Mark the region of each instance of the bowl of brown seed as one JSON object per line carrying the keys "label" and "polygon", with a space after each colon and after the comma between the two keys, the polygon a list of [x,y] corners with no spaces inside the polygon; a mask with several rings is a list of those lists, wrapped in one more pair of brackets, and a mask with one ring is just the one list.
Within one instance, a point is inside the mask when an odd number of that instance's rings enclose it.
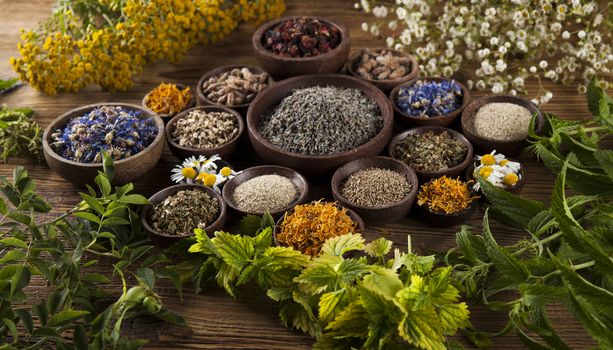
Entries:
{"label": "bowl of brown seed", "polygon": [[143,228],[154,242],[163,247],[167,247],[185,238],[194,236],[194,229],[201,229],[210,234],[222,229],[225,224],[227,215],[227,208],[222,196],[212,188],[193,184],[180,184],[165,188],[149,198],[149,204],[141,208],[140,216]]}
{"label": "bowl of brown seed", "polygon": [[234,109],[244,116],[247,110],[249,105],[258,94],[272,83],[269,75],[261,69],[257,67],[242,65],[229,65],[216,68],[207,72],[199,81],[196,89],[197,105],[215,105]]}
{"label": "bowl of brown seed", "polygon": [[472,101],[463,112],[461,118],[462,132],[481,152],[486,153],[495,150],[500,153],[511,155],[516,155],[529,145],[527,139],[532,120],[534,123],[534,130],[538,135],[545,123],[545,118],[537,106],[531,102],[521,97],[509,95],[492,95],[479,98]]}
{"label": "bowl of brown seed", "polygon": [[346,66],[347,72],[351,75],[365,80],[381,89],[384,93],[388,93],[396,86],[411,80],[417,77],[419,73],[419,66],[415,57],[407,53],[401,51],[385,48],[375,48],[373,49],[364,49],[350,57]]}
{"label": "bowl of brown seed", "polygon": [[425,126],[409,129],[393,137],[388,146],[388,155],[405,163],[413,169],[421,181],[425,181],[442,176],[456,177],[462,174],[469,165],[473,157],[473,148],[469,140],[463,135],[451,129],[437,126]]}
{"label": "bowl of brown seed", "polygon": [[217,154],[223,159],[230,159],[235,154],[245,129],[244,122],[240,114],[233,109],[217,106],[201,106],[188,109],[178,114],[169,121],[165,130],[165,136],[171,152],[180,159],[202,155],[209,157]]}
{"label": "bowl of brown seed", "polygon": [[377,156],[361,158],[348,163],[336,170],[331,181],[331,186],[334,199],[343,206],[356,212],[369,224],[393,222],[407,215],[410,211],[417,195],[418,179],[414,171],[406,164],[398,160],[387,157]]}

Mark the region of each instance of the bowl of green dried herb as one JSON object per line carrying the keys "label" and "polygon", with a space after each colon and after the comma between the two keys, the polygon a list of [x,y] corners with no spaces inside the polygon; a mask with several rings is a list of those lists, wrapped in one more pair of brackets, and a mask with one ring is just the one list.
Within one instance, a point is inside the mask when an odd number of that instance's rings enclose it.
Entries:
{"label": "bowl of green dried herb", "polygon": [[163,247],[167,247],[188,237],[194,236],[194,229],[200,228],[211,234],[223,228],[225,224],[227,215],[227,208],[222,196],[212,188],[193,184],[181,184],[168,187],[154,194],[149,200],[150,204],[142,207],[140,215],[143,228],[154,242]]}
{"label": "bowl of green dried herb", "polygon": [[473,156],[473,147],[468,139],[456,131],[444,127],[434,126],[423,126],[407,130],[393,137],[388,146],[388,153],[391,157],[402,161],[412,168],[419,178],[423,181],[442,176],[456,177],[463,173],[470,163]]}

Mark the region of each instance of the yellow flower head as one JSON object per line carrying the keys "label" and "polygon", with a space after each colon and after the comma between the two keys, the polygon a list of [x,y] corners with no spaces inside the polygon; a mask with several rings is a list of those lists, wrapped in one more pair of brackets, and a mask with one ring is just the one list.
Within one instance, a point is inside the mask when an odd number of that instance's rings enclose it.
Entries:
{"label": "yellow flower head", "polygon": [[500,161],[499,164],[501,166],[505,166],[509,161],[508,159],[504,159]]}
{"label": "yellow flower head", "polygon": [[494,156],[490,154],[486,154],[481,157],[481,164],[486,166],[490,166],[496,164],[496,160]]}
{"label": "yellow flower head", "polygon": [[188,168],[183,168],[181,171],[182,175],[186,178],[193,179],[196,177],[196,170],[195,170],[192,168],[186,167]]}
{"label": "yellow flower head", "polygon": [[228,167],[224,167],[220,170],[220,174],[225,177],[227,177],[231,175],[232,171],[232,169]]}
{"label": "yellow flower head", "polygon": [[504,184],[508,186],[512,186],[516,184],[517,183],[519,179],[517,174],[512,173],[508,173],[510,174],[505,175],[504,180],[503,179]]}
{"label": "yellow flower head", "polygon": [[215,175],[213,174],[208,174],[206,172],[202,180],[203,184],[208,187],[211,187],[215,185],[217,179]]}
{"label": "yellow flower head", "polygon": [[490,166],[485,166],[479,169],[479,175],[480,175],[486,178],[490,176],[492,174],[493,170]]}

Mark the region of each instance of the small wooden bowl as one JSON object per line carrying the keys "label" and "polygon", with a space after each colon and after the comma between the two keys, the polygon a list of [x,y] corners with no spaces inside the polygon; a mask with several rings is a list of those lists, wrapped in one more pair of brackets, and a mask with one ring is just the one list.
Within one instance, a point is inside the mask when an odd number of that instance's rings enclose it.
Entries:
{"label": "small wooden bowl", "polygon": [[[164,122],[166,124],[176,115],[180,113],[179,111],[179,113],[171,114],[158,114],[158,115]],[[182,111],[191,108],[195,106],[195,95],[193,91],[192,92],[192,97],[191,99]],[[141,103],[143,107],[147,109],[151,109],[147,104],[148,99],[151,92],[150,90],[144,97]],[[180,90],[183,90],[187,87],[184,85],[179,83],[175,83],[176,87]]]}
{"label": "small wooden bowl", "polygon": [[[248,68],[253,74],[260,74],[265,73],[261,68],[245,65],[228,65],[213,69],[209,71],[201,77],[196,88],[196,100],[198,106],[203,106],[210,105],[234,109],[244,117],[251,102],[243,104],[231,106],[226,105],[215,102],[207,98],[203,91],[203,84],[209,79],[220,75],[234,69]],[[272,84],[272,81],[269,76],[267,81],[268,85]]]}
{"label": "small wooden bowl", "polygon": [[204,229],[207,233],[213,233],[222,229],[225,224],[227,215],[227,207],[221,196],[211,188],[192,184],[180,184],[168,187],[154,194],[148,201],[151,203],[141,208],[140,215],[143,228],[146,231],[153,242],[162,247],[167,247],[180,241],[185,238],[194,236],[193,232],[188,235],[183,236],[171,235],[159,232],[152,227],[149,223],[150,217],[150,213],[154,205],[162,202],[167,198],[183,190],[201,190],[207,193],[217,200],[219,207],[219,214],[216,220]]}
{"label": "small wooden bowl", "polygon": [[[407,215],[410,211],[417,195],[418,186],[418,179],[412,168],[400,161],[392,158],[379,156],[362,158],[348,163],[336,170],[331,181],[331,186],[334,199],[344,207],[348,208],[354,211],[368,223],[385,223],[395,221]],[[382,207],[367,207],[354,204],[342,195],[341,188],[350,176],[357,171],[374,167],[388,169],[397,172],[405,176],[412,187],[408,195],[397,203]]]}
{"label": "small wooden bowl", "polygon": [[[468,89],[463,84],[456,80],[436,77],[426,77],[422,78],[416,78],[406,83],[396,86],[390,93],[389,98],[394,109],[396,119],[399,121],[408,125],[421,126],[448,126],[457,118],[468,105],[470,101],[470,94]],[[404,112],[396,105],[396,101],[401,89],[402,88],[413,85],[418,81],[427,81],[442,82],[448,80],[452,80],[460,86],[462,90],[462,103],[460,107],[452,112],[441,116],[421,118],[412,116]]]}
{"label": "small wooden bowl", "polygon": [[[229,159],[235,154],[240,142],[239,142],[244,132],[245,127],[243,119],[239,113],[231,109],[217,106],[200,106],[185,110],[174,117],[169,121],[166,127],[165,134],[166,140],[171,151],[177,158],[184,159],[193,156],[203,155],[209,157],[217,154],[223,159]],[[177,122],[181,119],[186,117],[192,110],[200,110],[206,112],[224,112],[232,114],[237,122],[238,128],[238,133],[235,137],[224,144],[217,147],[204,149],[185,147],[173,140],[172,135],[176,127]]]}
{"label": "small wooden bowl", "polygon": [[461,134],[454,130],[443,127],[435,126],[423,126],[409,129],[393,137],[388,146],[388,155],[396,160],[395,153],[396,146],[410,134],[422,134],[429,131],[436,133],[448,132],[450,136],[454,139],[464,143],[467,147],[467,152],[463,161],[459,164],[453,167],[439,171],[425,171],[413,169],[421,181],[426,181],[430,179],[443,176],[456,177],[463,173],[470,163],[473,158],[473,148],[468,139]]}
{"label": "small wooden bowl", "polygon": [[[256,30],[252,37],[252,43],[254,50],[254,54],[260,66],[276,80],[281,80],[299,75],[336,73],[340,71],[346,62],[350,51],[350,39],[349,32],[346,27],[338,22],[326,18],[311,16],[288,16],[264,23]],[[265,33],[269,30],[288,20],[304,18],[316,19],[338,28],[341,35],[341,41],[337,47],[321,55],[309,57],[287,57],[275,54],[265,48],[262,41]]]}
{"label": "small wooden bowl", "polygon": [[545,118],[537,106],[528,100],[520,97],[509,95],[491,95],[475,99],[466,108],[462,114],[461,120],[462,132],[471,142],[475,144],[476,148],[484,153],[488,153],[493,150],[506,155],[516,155],[529,145],[526,139],[506,141],[500,141],[483,137],[478,135],[474,131],[474,118],[480,108],[489,103],[511,103],[519,105],[529,110],[532,114],[536,113],[535,130],[537,134],[540,133],[545,123]]}
{"label": "small wooden bowl", "polygon": [[[520,180],[514,185],[511,187],[502,188],[507,192],[515,194],[519,194],[522,190],[526,182],[526,173],[525,168],[521,162],[520,164],[520,168],[519,172]],[[476,179],[472,176],[474,171],[476,167],[477,160],[470,162],[470,163],[465,172],[465,177],[467,181],[471,180],[476,181]],[[508,159],[511,161],[517,161],[512,159]],[[483,200],[486,197],[482,196]],[[482,191],[477,191],[480,193]]]}
{"label": "small wooden bowl", "polygon": [[79,117],[98,107],[105,106],[118,106],[142,112],[141,118],[153,118],[158,129],[158,134],[152,143],[142,151],[125,159],[114,161],[115,173],[112,183],[118,185],[134,181],[146,174],[155,166],[161,157],[164,147],[164,123],[160,117],[152,111],[137,105],[124,103],[109,102],[86,105],[68,111],[53,120],[47,127],[43,135],[43,151],[45,159],[50,168],[64,178],[75,185],[83,187],[87,184],[92,184],[99,171],[103,171],[102,163],[81,163],[64,158],[55,152],[50,146],[52,142],[51,137],[55,130],[63,128],[72,118]]}
{"label": "small wooden bowl", "polygon": [[449,214],[433,212],[424,206],[417,205],[419,217],[433,226],[442,227],[446,227],[455,226],[461,224],[470,218],[472,214],[478,206],[479,200],[475,198],[468,207],[468,208],[460,212]]}
{"label": "small wooden bowl", "polygon": [[[372,85],[360,79],[344,75],[327,74],[325,75],[310,75],[291,78],[274,84],[258,95],[249,108],[247,115],[247,128],[250,140],[256,152],[267,161],[275,164],[279,164],[299,171],[304,174],[311,175],[318,175],[324,173],[352,160],[367,156],[376,156],[384,149],[392,134],[393,120],[393,110],[389,101],[381,91]],[[379,107],[383,120],[383,126],[380,132],[363,145],[351,150],[331,155],[315,156],[289,152],[275,146],[259,133],[258,126],[262,115],[272,109],[295,89],[316,86],[325,86],[327,85],[339,87],[359,89],[367,96],[375,101]]]}
{"label": "small wooden bowl", "polygon": [[266,212],[249,212],[241,210],[235,205],[232,198],[235,190],[238,186],[247,181],[256,177],[274,174],[288,178],[297,187],[300,196],[292,203],[288,206],[268,213],[274,217],[279,217],[285,212],[291,210],[296,205],[305,203],[308,197],[309,191],[309,186],[307,181],[301,174],[294,170],[289,168],[279,166],[267,165],[248,168],[244,170],[226,183],[222,192],[223,198],[228,206],[241,215],[249,215],[247,214],[262,215]]}
{"label": "small wooden bowl", "polygon": [[419,74],[419,66],[415,57],[402,51],[386,48],[375,48],[370,50],[371,52],[380,53],[385,50],[390,52],[397,57],[408,57],[410,60],[410,72],[405,76],[395,79],[378,80],[365,78],[359,75],[356,71],[356,66],[360,57],[364,50],[362,50],[350,57],[346,65],[346,69],[349,74],[360,79],[362,79],[376,86],[387,94],[395,87],[399,85],[417,78]]}

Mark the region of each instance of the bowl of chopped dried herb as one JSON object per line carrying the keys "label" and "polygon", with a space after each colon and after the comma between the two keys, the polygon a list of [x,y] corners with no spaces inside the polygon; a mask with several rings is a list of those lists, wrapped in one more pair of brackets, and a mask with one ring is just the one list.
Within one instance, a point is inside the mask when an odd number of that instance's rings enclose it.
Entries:
{"label": "bowl of chopped dried herb", "polygon": [[165,135],[169,148],[173,154],[180,159],[184,159],[193,156],[203,155],[207,157],[218,155],[223,159],[230,159],[236,152],[245,128],[243,119],[239,113],[233,109],[217,106],[199,106],[183,111],[170,120],[166,126]]}
{"label": "bowl of chopped dried herb", "polygon": [[350,50],[350,39],[349,32],[345,26],[334,20],[319,17],[289,16],[270,21],[261,25],[252,36],[252,42],[255,56],[260,66],[276,80],[281,80],[300,75],[338,73],[346,63]]}
{"label": "bowl of chopped dried herb", "polygon": [[63,114],[51,122],[43,134],[43,150],[45,159],[50,168],[69,181],[81,187],[93,182],[98,172],[103,170],[101,151],[105,151],[114,161],[115,172],[112,182],[116,184],[123,184],[134,181],[146,174],[158,163],[164,148],[164,123],[160,117],[152,111],[137,105],[111,102],[88,105],[73,109]]}
{"label": "bowl of chopped dried herb", "polygon": [[415,79],[419,73],[419,66],[414,56],[402,51],[385,48],[374,48],[372,49],[364,49],[356,53],[349,58],[346,66],[347,72],[351,75],[365,80],[381,89],[384,93],[388,93],[395,87],[401,84]]}
{"label": "bowl of chopped dried herb", "polygon": [[273,233],[273,239],[276,245],[292,247],[293,249],[298,250],[307,255],[316,256],[327,239],[351,233],[364,233],[365,229],[364,223],[360,216],[352,210],[339,205],[338,203],[330,202],[315,201],[310,203],[298,205],[291,210],[285,213],[276,223]]}
{"label": "bowl of chopped dried herb", "polygon": [[469,140],[461,134],[451,129],[437,126],[424,126],[409,129],[393,137],[388,146],[388,154],[393,158],[403,161],[414,170],[420,180],[424,181],[441,176],[455,177],[461,175],[469,165],[473,157],[473,149]]}
{"label": "bowl of chopped dried herb", "polygon": [[331,181],[331,186],[334,199],[342,205],[358,213],[362,219],[369,223],[384,223],[396,221],[409,213],[416,198],[418,186],[418,178],[414,171],[406,164],[393,158],[377,156],[361,158],[348,163],[336,170]]}
{"label": "bowl of chopped dried herb", "polygon": [[236,212],[242,215],[252,214],[261,216],[267,212],[273,217],[277,217],[290,210],[296,205],[306,202],[309,192],[309,186],[307,180],[298,172],[292,169],[279,166],[266,165],[248,168],[242,171],[225,184],[222,193],[226,204]]}
{"label": "bowl of chopped dried herb", "polygon": [[417,195],[417,205],[419,209],[419,216],[432,225],[441,227],[454,226],[466,221],[472,214],[478,206],[478,197],[470,187],[470,182],[465,182],[459,179],[454,179],[443,175],[442,177],[431,180],[421,186]]}
{"label": "bowl of chopped dried herb", "polygon": [[147,93],[142,100],[142,106],[151,110],[158,114],[165,124],[169,122],[170,119],[179,113],[191,107],[195,106],[195,98],[190,88],[182,84],[162,83],[155,88]]}
{"label": "bowl of chopped dried herb", "polygon": [[395,116],[397,120],[408,125],[417,126],[447,126],[454,122],[470,102],[470,94],[468,89],[462,84],[456,80],[436,77],[417,77],[417,78],[397,86],[392,90],[389,96],[395,112]]}
{"label": "bowl of chopped dried herb", "polygon": [[285,166],[297,170],[306,175],[321,175],[350,161],[361,157],[378,155],[385,147],[391,136],[393,124],[393,110],[389,101],[379,89],[363,80],[351,76],[330,74],[328,75],[309,75],[291,78],[275,83],[256,97],[247,112],[247,129],[251,143],[258,154],[268,162]]}
{"label": "bowl of chopped dried herb", "polygon": [[516,155],[529,145],[527,139],[531,122],[535,124],[535,130],[538,135],[545,124],[545,119],[538,106],[526,99],[517,96],[507,95],[491,95],[476,99],[469,104],[462,114],[461,122],[463,134],[481,151],[485,153],[494,150],[505,154]]}
{"label": "bowl of chopped dried herb", "polygon": [[141,208],[140,216],[143,228],[154,242],[163,247],[167,247],[185,238],[194,236],[194,229],[199,228],[210,234],[222,229],[225,225],[227,214],[227,208],[222,196],[210,187],[192,184],[181,184],[168,187],[154,194],[149,200],[150,204]]}

